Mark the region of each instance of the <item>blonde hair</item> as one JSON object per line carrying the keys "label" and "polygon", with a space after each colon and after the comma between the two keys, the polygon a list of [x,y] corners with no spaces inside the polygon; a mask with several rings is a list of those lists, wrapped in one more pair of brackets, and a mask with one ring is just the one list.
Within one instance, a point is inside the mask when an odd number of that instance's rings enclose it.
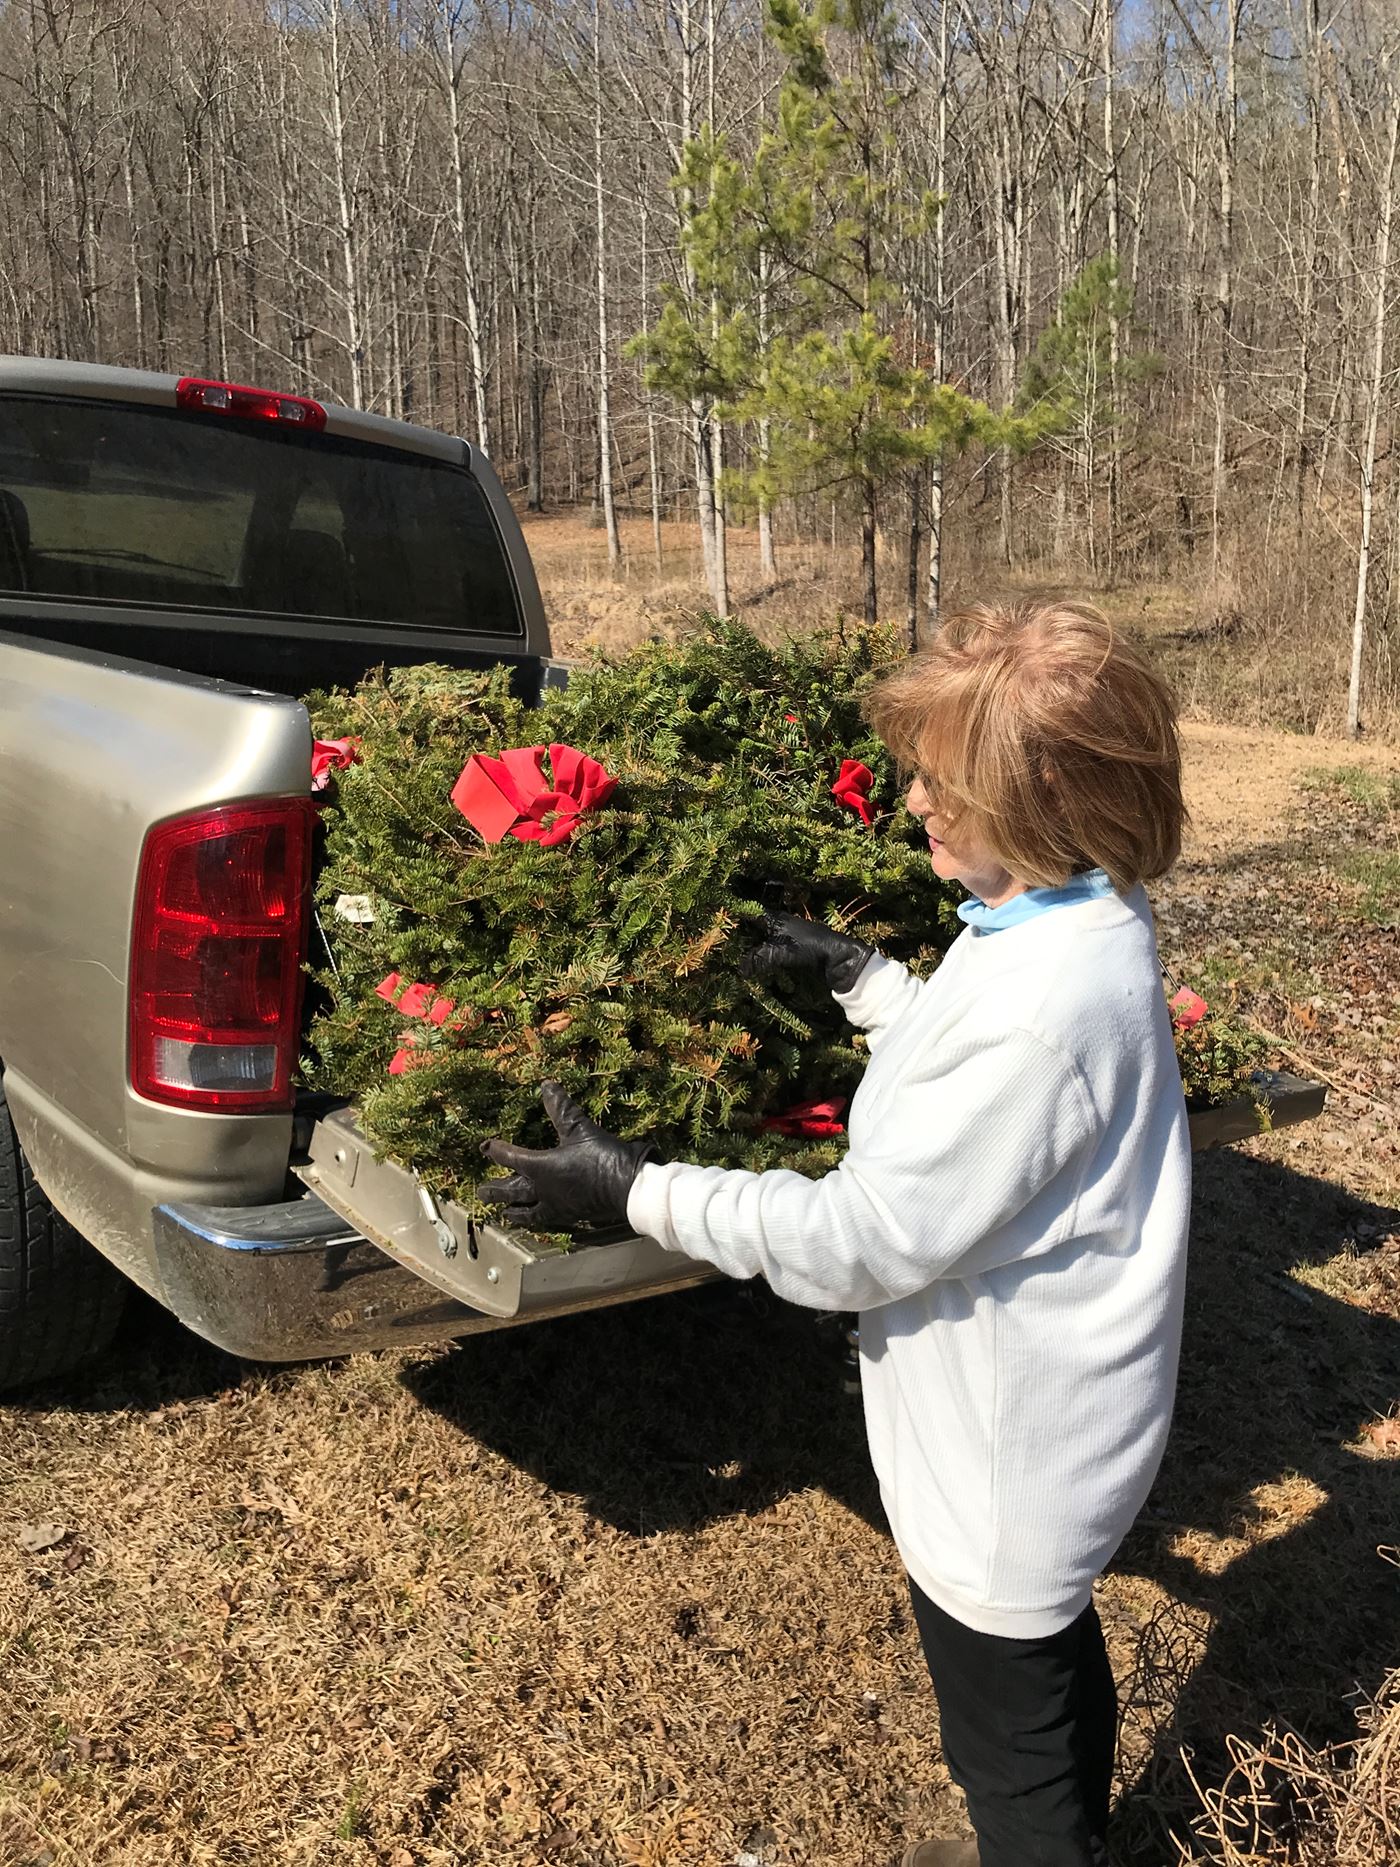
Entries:
{"label": "blonde hair", "polygon": [[1062,886],[1074,872],[1102,867],[1120,893],[1168,870],[1179,854],[1185,814],[1175,705],[1165,682],[1099,611],[1086,603],[1025,600],[975,604],[945,619],[933,644],[876,685],[866,700],[865,715],[901,766],[925,779],[951,839],[971,832],[1018,880],[1032,886]]}

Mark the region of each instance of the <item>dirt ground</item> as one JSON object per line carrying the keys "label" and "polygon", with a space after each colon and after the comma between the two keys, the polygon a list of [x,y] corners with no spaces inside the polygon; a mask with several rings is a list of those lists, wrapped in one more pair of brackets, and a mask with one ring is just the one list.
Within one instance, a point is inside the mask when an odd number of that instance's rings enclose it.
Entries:
{"label": "dirt ground", "polygon": [[[198,1343],[143,1303],[95,1376],[0,1408],[0,1867],[506,1867],[884,1867],[909,1835],[961,1827],[901,1578],[868,1470],[858,1403],[842,1393],[838,1331],[749,1288],[722,1286],[470,1341],[457,1348],[279,1370],[244,1366]],[[1400,1381],[1400,755],[1195,725],[1186,737],[1196,836],[1159,902],[1164,955],[1214,1003],[1232,1000],[1280,1044],[1283,1061],[1332,1085],[1325,1119],[1199,1160],[1191,1285],[1178,1424],[1159,1486],[1098,1594],[1126,1709],[1116,1847],[1128,1867],[1175,1861],[1195,1802],[1179,1746],[1206,1789],[1220,1779],[1222,1738],[1286,1722],[1316,1741],[1348,1735],[1356,1691],[1375,1691],[1396,1657],[1400,1580],[1377,1551],[1400,1540],[1394,1410]],[[46,1523],[63,1535],[44,1551],[21,1549],[21,1529]]]}

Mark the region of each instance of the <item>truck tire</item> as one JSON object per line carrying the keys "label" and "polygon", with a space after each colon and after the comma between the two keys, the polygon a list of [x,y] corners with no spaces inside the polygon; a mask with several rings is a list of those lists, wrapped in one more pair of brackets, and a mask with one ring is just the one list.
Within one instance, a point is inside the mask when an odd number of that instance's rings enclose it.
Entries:
{"label": "truck tire", "polygon": [[122,1314],[128,1281],[56,1212],[30,1172],[0,1087],[0,1392],[66,1373],[99,1352],[109,1344]]}

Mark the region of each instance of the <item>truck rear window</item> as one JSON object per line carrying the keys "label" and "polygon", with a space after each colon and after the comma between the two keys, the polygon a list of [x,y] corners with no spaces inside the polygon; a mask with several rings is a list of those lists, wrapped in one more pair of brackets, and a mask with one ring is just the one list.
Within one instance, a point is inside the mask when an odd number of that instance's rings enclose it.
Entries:
{"label": "truck rear window", "polygon": [[508,561],[484,494],[468,470],[390,448],[265,424],[106,402],[0,397],[0,594],[73,602],[334,619],[494,636],[524,633]]}

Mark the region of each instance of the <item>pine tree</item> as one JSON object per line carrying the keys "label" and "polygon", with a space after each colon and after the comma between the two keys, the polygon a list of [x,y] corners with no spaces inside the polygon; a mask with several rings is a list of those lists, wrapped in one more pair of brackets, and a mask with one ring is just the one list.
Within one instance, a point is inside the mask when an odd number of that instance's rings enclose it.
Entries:
{"label": "pine tree", "polygon": [[1017,410],[1043,437],[1072,454],[1078,468],[1084,510],[1089,564],[1098,565],[1095,495],[1100,457],[1116,443],[1127,412],[1114,398],[1114,374],[1119,394],[1156,374],[1161,360],[1148,352],[1113,358],[1115,330],[1125,330],[1133,312],[1132,296],[1116,260],[1106,254],[1090,262],[1066,290],[1053,321],[1041,335],[1025,368]]}
{"label": "pine tree", "polygon": [[705,134],[688,143],[674,185],[693,208],[682,235],[691,270],[709,294],[705,316],[697,316],[693,295],[671,292],[654,328],[637,341],[652,386],[685,401],[699,395],[714,401],[728,419],[763,424],[767,444],[752,464],[727,476],[732,497],[768,509],[781,496],[811,492],[854,497],[861,515],[864,617],[868,626],[877,618],[876,544],[880,491],[923,460],[959,451],[974,441],[1028,443],[1048,414],[1003,417],[931,374],[909,351],[910,304],[892,269],[896,254],[927,238],[942,204],[929,192],[906,198],[897,170],[898,120],[907,100],[897,85],[897,20],[888,0],[768,0],[768,33],[788,60],[775,115],[750,161],[732,152],[722,137]]}

